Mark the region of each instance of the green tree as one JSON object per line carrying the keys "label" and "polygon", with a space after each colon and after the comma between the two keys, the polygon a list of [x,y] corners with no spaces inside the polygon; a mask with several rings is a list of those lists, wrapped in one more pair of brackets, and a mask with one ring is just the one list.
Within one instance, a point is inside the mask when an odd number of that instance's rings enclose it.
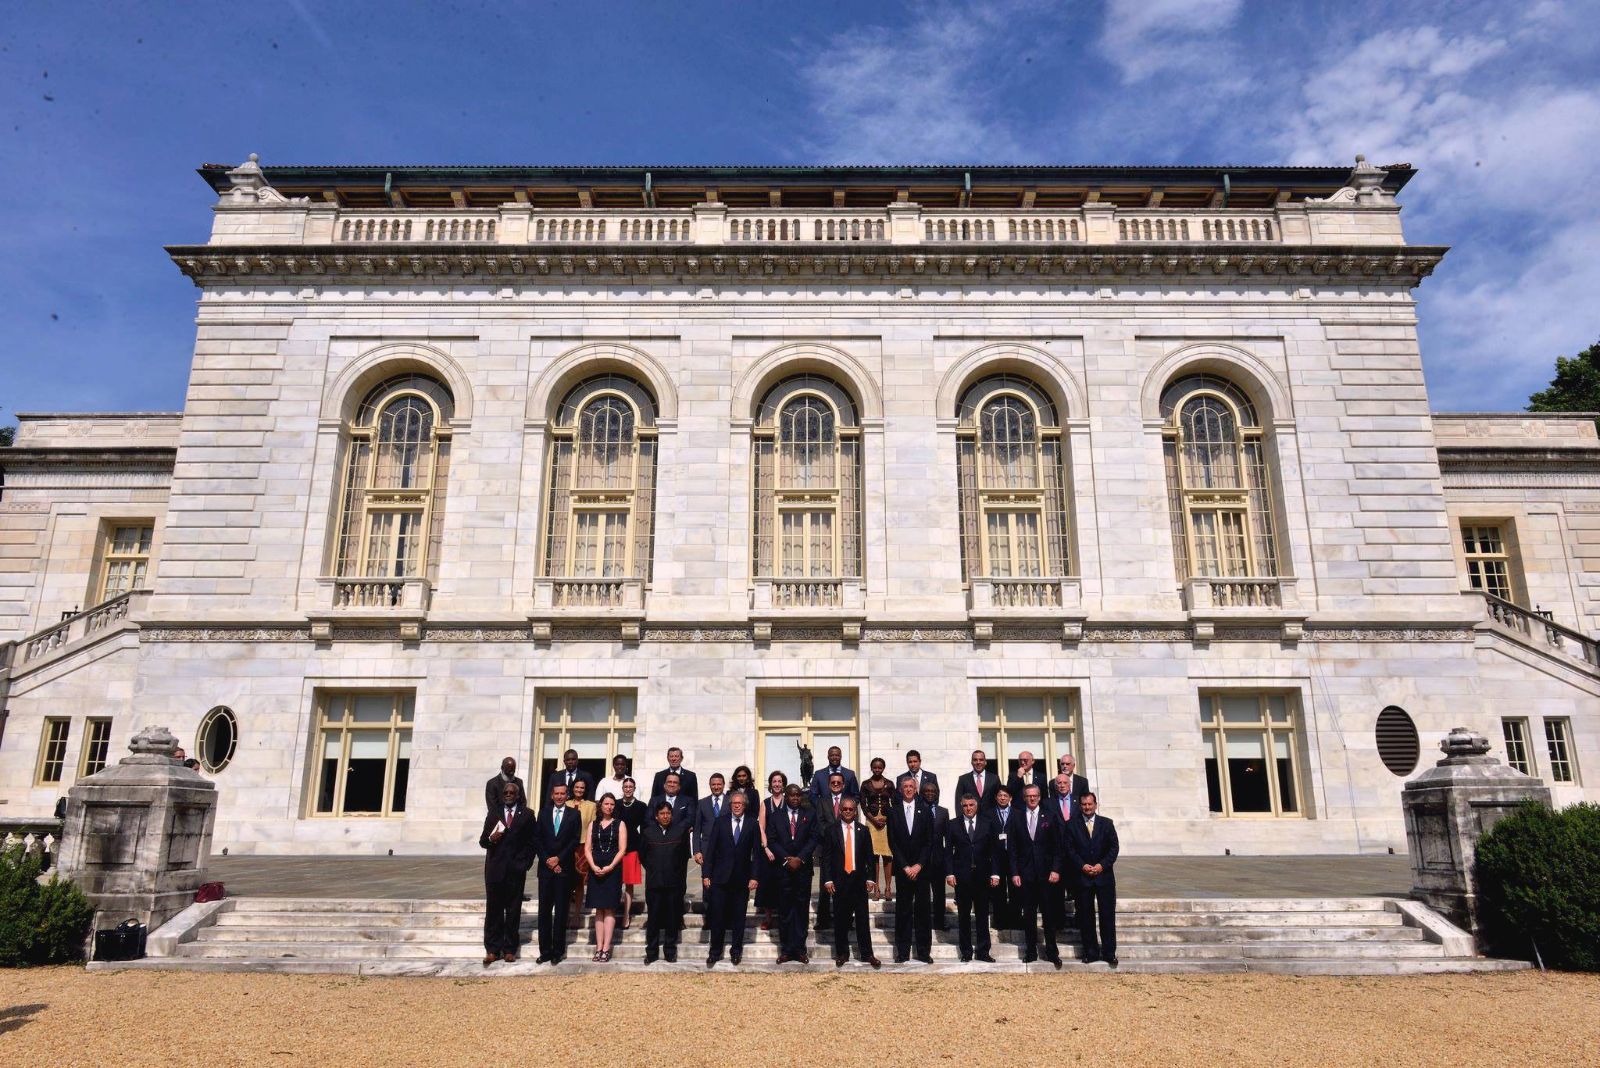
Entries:
{"label": "green tree", "polygon": [[9,426],[0,426],[0,447],[8,446],[14,443],[15,427]]}
{"label": "green tree", "polygon": [[1556,361],[1556,372],[1548,388],[1534,393],[1530,396],[1527,410],[1537,412],[1600,412],[1600,341],[1572,357],[1557,356]]}

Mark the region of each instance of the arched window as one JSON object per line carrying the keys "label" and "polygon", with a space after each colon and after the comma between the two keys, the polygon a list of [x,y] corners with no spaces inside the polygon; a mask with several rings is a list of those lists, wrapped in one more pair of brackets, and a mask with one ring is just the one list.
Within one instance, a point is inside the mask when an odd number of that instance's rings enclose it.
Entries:
{"label": "arched window", "polygon": [[384,381],[368,393],[348,426],[337,542],[334,555],[335,575],[350,578],[391,578],[434,577],[437,569],[450,450],[450,423],[454,403],[447,389],[435,379],[416,374],[403,374]]}
{"label": "arched window", "polygon": [[563,400],[553,425],[543,572],[549,578],[635,579],[649,582],[651,571],[656,463],[656,406],[653,397],[635,380],[609,373],[580,382]]}
{"label": "arched window", "polygon": [[1035,384],[1018,376],[998,375],[981,380],[966,390],[958,405],[958,467],[964,576],[967,582],[980,577],[1028,578],[1065,576],[1071,573],[1069,528],[1066,502],[1063,440],[1055,405]]}
{"label": "arched window", "polygon": [[808,373],[787,379],[772,388],[759,405],[754,433],[755,492],[754,575],[764,578],[859,578],[862,573],[861,440],[855,403],[835,381]]}
{"label": "arched window", "polygon": [[1270,577],[1278,574],[1271,472],[1264,434],[1253,404],[1241,390],[1226,380],[1205,374],[1180,377],[1168,386],[1161,399],[1165,463],[1176,568],[1180,582],[1192,577]]}

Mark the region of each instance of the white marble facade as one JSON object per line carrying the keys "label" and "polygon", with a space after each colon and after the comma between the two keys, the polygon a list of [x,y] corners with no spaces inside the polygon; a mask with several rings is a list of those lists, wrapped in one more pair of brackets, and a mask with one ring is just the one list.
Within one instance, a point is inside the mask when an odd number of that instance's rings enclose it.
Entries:
{"label": "white marble facade", "polygon": [[[208,709],[227,705],[238,721],[237,753],[220,773],[216,846],[244,853],[473,851],[483,784],[505,754],[531,763],[540,695],[608,687],[636,698],[636,770],[651,773],[674,744],[701,775],[745,762],[761,771],[756,707],[763,696],[823,690],[855,699],[855,764],[917,748],[947,782],[966,769],[984,695],[1045,691],[1072,700],[1081,762],[1132,852],[1342,853],[1404,849],[1399,776],[1380,762],[1374,724],[1385,706],[1404,708],[1420,733],[1423,768],[1451,726],[1502,738],[1502,718],[1524,718],[1536,766],[1560,802],[1600,797],[1600,666],[1590,640],[1600,614],[1600,439],[1584,417],[1429,414],[1411,292],[1445,250],[1404,245],[1393,193],[1409,171],[1311,169],[1233,173],[1231,187],[1273,181],[1284,187],[1265,207],[1227,206],[1219,185],[1200,206],[1126,205],[1098,194],[1162,176],[1005,170],[972,181],[1021,190],[1016,208],[919,205],[937,175],[886,169],[838,172],[830,207],[786,207],[788,172],[696,174],[656,172],[656,188],[699,183],[689,205],[628,208],[547,169],[492,208],[477,207],[471,184],[514,186],[515,176],[400,174],[395,189],[453,180],[452,207],[363,207],[315,172],[251,165],[209,175],[220,194],[211,241],[169,250],[201,293],[192,372],[182,414],[23,415],[0,499],[0,821],[46,815],[79,769],[90,717],[109,717],[112,760],[141,725],[167,724],[189,743]],[[605,370],[632,377],[653,395],[660,439],[649,587],[629,609],[558,609],[538,595],[551,417],[570,385]],[[849,393],[861,417],[863,546],[859,605],[771,609],[752,572],[752,420],[765,389],[798,371],[826,375]],[[1028,377],[1061,412],[1073,560],[1058,606],[998,611],[962,577],[955,408],[965,386],[998,371]],[[435,577],[400,608],[338,608],[330,573],[344,423],[371,384],[406,370],[435,377],[453,396],[452,456]],[[1157,399],[1169,381],[1199,371],[1227,378],[1257,405],[1270,448],[1279,562],[1268,604],[1235,608],[1175,572]],[[377,688],[415,693],[405,813],[385,817],[316,815],[318,695]],[[1294,711],[1295,813],[1222,815],[1210,810],[1198,707],[1202,694],[1281,694]],[[97,616],[110,530],[139,519],[153,528],[144,588]],[[1516,612],[1469,591],[1461,528],[1478,522],[1503,528]],[[40,781],[49,717],[68,720],[60,780]],[[1565,723],[1570,783],[1552,780],[1545,721]],[[1089,191],[1073,206],[1045,208],[1030,190],[1072,181]],[[768,208],[740,207],[733,185],[773,190]],[[1170,169],[1172,186],[1221,181],[1216,173]],[[889,189],[887,204],[856,208],[856,188]],[[557,184],[578,206],[545,207]]]}

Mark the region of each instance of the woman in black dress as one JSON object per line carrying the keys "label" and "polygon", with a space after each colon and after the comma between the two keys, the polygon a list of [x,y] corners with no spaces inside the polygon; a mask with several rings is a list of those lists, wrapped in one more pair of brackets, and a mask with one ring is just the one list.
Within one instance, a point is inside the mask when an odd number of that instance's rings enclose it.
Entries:
{"label": "woman in black dress", "polygon": [[591,824],[585,849],[590,870],[585,904],[595,911],[594,926],[597,950],[591,960],[598,962],[610,961],[615,927],[615,913],[622,905],[622,861],[627,849],[628,836],[626,826],[616,815],[616,797],[608,793],[601,797],[595,819]]}
{"label": "woman in black dress", "polygon": [[787,785],[787,776],[781,771],[773,771],[768,778],[769,797],[760,807],[758,820],[762,836],[763,855],[760,859],[755,906],[764,913],[760,926],[760,930],[770,930],[775,912],[781,905],[783,881],[780,876],[781,870],[768,843],[767,827],[769,819],[776,819],[779,812],[785,805],[785,792]]}
{"label": "woman in black dress", "polygon": [[759,813],[760,807],[760,799],[758,791],[754,785],[753,774],[750,768],[745,765],[740,765],[733,770],[729,792],[743,792],[746,797],[746,813]]}
{"label": "woman in black dress", "polygon": [[623,914],[621,928],[627,931],[631,922],[631,915],[635,902],[635,888],[643,884],[643,872],[638,851],[638,847],[646,818],[648,806],[636,797],[636,781],[630,776],[625,776],[622,783],[622,798],[615,811],[627,829],[627,840],[622,868],[623,874]]}

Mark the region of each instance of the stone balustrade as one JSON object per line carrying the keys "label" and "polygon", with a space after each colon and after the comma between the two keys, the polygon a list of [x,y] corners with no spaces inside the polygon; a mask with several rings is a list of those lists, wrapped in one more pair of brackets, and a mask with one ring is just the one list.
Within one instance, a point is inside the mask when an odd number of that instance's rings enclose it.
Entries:
{"label": "stone balustrade", "polygon": [[126,592],[88,609],[69,615],[60,622],[21,641],[19,662],[24,665],[76,646],[86,639],[91,639],[108,631],[142,608],[149,595],[147,589]]}
{"label": "stone balustrade", "polygon": [[976,616],[1038,615],[1052,615],[1079,608],[1081,597],[1080,580],[1074,577],[974,577],[969,585],[968,602],[969,614]]}
{"label": "stone balustrade", "polygon": [[638,613],[643,611],[643,582],[637,579],[627,578],[545,578],[536,581],[534,595],[535,609],[562,612],[582,612],[594,610]]}
{"label": "stone balustrade", "polygon": [[20,846],[26,854],[42,856],[44,871],[52,868],[59,851],[61,830],[60,821],[33,820],[29,821],[0,821],[0,852],[11,850]]}
{"label": "stone balustrade", "polygon": [[426,611],[429,599],[429,583],[423,578],[336,578],[331,580],[331,607],[338,609],[404,609]]}
{"label": "stone balustrade", "polygon": [[1190,612],[1218,610],[1268,610],[1294,607],[1292,593],[1292,580],[1276,577],[1196,577],[1188,580],[1184,587],[1185,606]]}
{"label": "stone balustrade", "polygon": [[752,611],[758,614],[821,611],[826,614],[844,613],[865,614],[865,595],[863,583],[856,579],[816,578],[757,578],[752,591]]}
{"label": "stone balustrade", "polygon": [[1583,661],[1594,667],[1600,667],[1600,644],[1577,631],[1556,622],[1547,614],[1525,608],[1510,601],[1479,591],[1469,591],[1484,598],[1486,616],[1493,625],[1515,633],[1530,643],[1548,648]]}

